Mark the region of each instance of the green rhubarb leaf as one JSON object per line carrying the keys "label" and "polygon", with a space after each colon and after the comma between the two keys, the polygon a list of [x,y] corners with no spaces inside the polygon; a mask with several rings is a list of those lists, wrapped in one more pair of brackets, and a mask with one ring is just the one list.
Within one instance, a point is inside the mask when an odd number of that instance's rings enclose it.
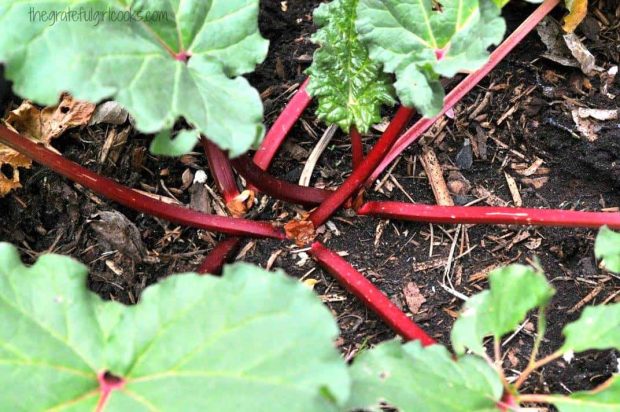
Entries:
{"label": "green rhubarb leaf", "polygon": [[95,102],[111,97],[125,107],[135,119],[137,128],[145,134],[171,128],[180,117],[233,156],[243,153],[263,137],[261,97],[241,75],[252,71],[266,56],[268,42],[260,36],[257,22],[258,0],[171,1],[165,0],[0,0],[0,25],[4,28],[0,37],[0,61],[6,65],[6,77],[13,81],[15,93],[41,104],[50,105],[56,102],[61,92],[67,91],[77,98]]}
{"label": "green rhubarb leaf", "polygon": [[467,301],[460,316],[455,323],[451,335],[452,344],[457,354],[463,354],[467,348],[477,354],[481,355],[485,353],[483,339],[490,335],[497,339],[517,328],[530,310],[537,308],[544,309],[555,292],[549,284],[543,274],[537,272],[529,266],[515,264],[493,271],[489,276],[490,290],[479,293]]}
{"label": "green rhubarb leaf", "polygon": [[558,408],[559,412],[616,412],[620,411],[620,375],[616,375],[610,379],[598,388],[592,391],[575,392],[569,396],[550,396],[550,401]]}
{"label": "green rhubarb leaf", "polygon": [[318,7],[314,13],[314,22],[320,28],[311,40],[321,47],[315,52],[313,62],[307,72],[310,76],[308,91],[311,95],[318,98],[317,117],[329,124],[336,124],[347,133],[353,125],[364,134],[371,126],[381,121],[381,108],[383,104],[394,105],[393,90],[390,77],[381,71],[381,65],[369,59],[367,48],[359,39],[355,28],[356,10],[359,0],[335,0]]}
{"label": "green rhubarb leaf", "polygon": [[[445,347],[438,344],[424,348],[417,342],[411,342],[403,345],[397,341],[391,341],[380,345],[358,356],[351,367],[351,374],[353,382],[351,397],[349,403],[351,409],[378,408],[379,402],[385,402],[403,412],[487,412],[496,411],[496,402],[500,400],[503,390],[501,381],[496,371],[482,359],[476,356],[467,355],[455,361]],[[443,392],[435,388],[448,388]]]}
{"label": "green rhubarb leaf", "polygon": [[0,242],[0,386],[11,390],[0,390],[0,411],[30,411],[55,410],[92,411],[102,396],[98,376],[107,371],[124,381],[123,386],[112,391],[106,402],[106,411],[322,411],[339,410],[348,397],[349,379],[345,364],[332,342],[337,334],[337,327],[330,313],[309,289],[280,272],[270,273],[246,263],[226,267],[222,278],[190,274],[171,276],[144,291],[137,306],[125,306],[116,302],[105,302],[86,288],[87,268],[70,258],[54,255],[44,255],[30,268],[22,264],[15,247]]}
{"label": "green rhubarb leaf", "polygon": [[580,352],[592,349],[607,349],[614,348],[620,351],[620,303],[605,305],[586,307],[582,312],[580,318],[576,321],[569,324],[564,328],[563,333],[565,337],[565,341],[561,349],[565,352],[571,350],[575,352]]}
{"label": "green rhubarb leaf", "polygon": [[620,273],[620,233],[616,233],[605,226],[600,230],[595,243],[595,255],[597,259],[601,259],[606,269],[615,273]]}
{"label": "green rhubarb leaf", "polygon": [[474,70],[480,68],[488,59],[488,47],[501,41],[505,30],[505,24],[500,15],[500,9],[489,0],[448,0],[440,2],[440,11],[434,9],[435,2],[428,0],[360,0],[357,11],[358,15],[357,28],[362,40],[367,44],[372,59],[384,64],[385,71],[396,74],[397,80],[395,87],[402,104],[415,107],[426,117],[432,117],[440,111],[443,104],[444,92],[439,81],[440,76],[452,77],[460,70]]}
{"label": "green rhubarb leaf", "polygon": [[150,149],[152,153],[158,155],[179,156],[187,153],[191,151],[200,137],[198,132],[195,130],[181,130],[173,139],[171,136],[171,131],[167,129],[157,134],[151,144]]}

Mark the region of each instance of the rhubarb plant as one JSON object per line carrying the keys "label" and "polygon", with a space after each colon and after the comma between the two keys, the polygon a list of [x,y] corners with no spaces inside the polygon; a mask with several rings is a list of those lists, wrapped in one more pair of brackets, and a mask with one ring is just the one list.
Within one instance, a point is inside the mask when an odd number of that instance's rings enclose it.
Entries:
{"label": "rhubarb plant", "polygon": [[[96,102],[106,99],[114,99],[124,106],[134,118],[137,129],[144,133],[159,133],[151,149],[156,153],[173,155],[188,152],[197,143],[199,134],[203,134],[232,156],[240,155],[261,140],[264,133],[262,104],[259,94],[241,75],[250,72],[266,57],[268,42],[260,35],[257,22],[259,0],[213,0],[205,2],[149,2],[137,0],[60,0],[52,2],[41,0],[24,1],[0,0],[0,24],[4,28],[0,40],[0,62],[6,66],[5,76],[12,81],[15,93],[43,105],[54,105],[62,92],[68,92],[78,99]],[[182,131],[175,140],[171,140],[171,129],[181,117],[192,131]]]}
{"label": "rhubarb plant", "polygon": [[[428,0],[335,0],[330,3],[321,5],[314,13],[314,21],[320,28],[313,39],[320,47],[315,53],[313,64],[308,71],[311,79],[308,91],[319,100],[317,115],[328,123],[338,124],[346,132],[353,125],[362,132],[380,119],[380,109],[383,104],[392,104],[394,87],[403,106],[416,107],[426,118],[438,114],[443,105],[444,92],[439,80],[440,76],[452,77],[458,72],[478,69],[488,60],[488,47],[501,41],[505,31],[505,22],[500,16],[500,9],[506,2],[499,0],[447,0],[438,4]],[[396,81],[392,86],[392,80],[383,71],[396,74]]]}
{"label": "rhubarb plant", "polygon": [[340,410],[348,395],[350,385],[346,365],[332,343],[339,330],[330,313],[314,293],[302,284],[279,272],[270,273],[246,263],[226,267],[221,278],[191,274],[173,275],[145,289],[137,306],[125,306],[117,302],[103,300],[87,289],[87,268],[70,258],[56,255],[43,255],[30,268],[22,264],[16,247],[0,242],[0,386],[0,411],[31,411],[54,410],[89,411],[332,411]]}
{"label": "rhubarb plant", "polygon": [[451,77],[462,70],[476,70],[488,60],[488,48],[502,40],[505,30],[505,22],[500,16],[500,8],[490,0],[446,0],[437,4],[430,0],[360,0],[357,11],[358,15],[356,26],[362,41],[366,43],[369,49],[371,59],[384,65],[384,71],[396,74],[395,88],[403,105],[417,108],[425,117],[431,117],[439,113],[443,105],[444,92],[439,80],[440,76]]}
{"label": "rhubarb plant", "polygon": [[307,90],[310,95],[318,98],[317,117],[329,124],[337,124],[344,131],[348,133],[353,126],[362,133],[367,132],[371,125],[378,123],[381,119],[381,108],[383,104],[394,105],[394,93],[390,77],[383,72],[380,64],[370,59],[367,48],[358,37],[355,25],[359,0],[335,0],[318,7],[314,13],[314,24],[320,27],[311,40],[321,47],[315,52],[313,62],[307,72],[311,76]]}
{"label": "rhubarb plant", "polygon": [[[568,359],[574,353],[595,349],[620,349],[620,304],[613,304],[587,307],[578,320],[566,326],[563,331],[565,339],[561,347],[549,355],[538,359],[538,351],[546,330],[545,309],[555,291],[543,275],[529,266],[513,265],[492,272],[489,277],[490,289],[469,298],[454,326],[451,337],[454,355],[441,345],[422,347],[418,341],[404,344],[394,341],[381,344],[359,356],[351,368],[353,382],[352,393],[349,403],[350,408],[376,408],[382,401],[402,411],[459,412],[514,410],[523,404],[553,404],[561,412],[620,411],[620,375],[614,375],[593,391],[571,393],[567,395],[523,394],[518,391],[533,371],[563,356]],[[515,332],[530,311],[536,311],[538,318],[538,329],[530,360],[519,376],[509,380],[501,366],[501,338]],[[486,346],[494,347],[493,355],[487,355]],[[434,389],[442,386],[450,389],[441,392]]]}

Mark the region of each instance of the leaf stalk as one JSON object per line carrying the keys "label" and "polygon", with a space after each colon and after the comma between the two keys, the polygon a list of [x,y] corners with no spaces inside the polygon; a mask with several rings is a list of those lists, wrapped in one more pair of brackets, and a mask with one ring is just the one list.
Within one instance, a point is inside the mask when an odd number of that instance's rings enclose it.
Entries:
{"label": "leaf stalk", "polygon": [[155,199],[93,172],[10,130],[4,126],[0,125],[0,142],[20,152],[34,161],[99,194],[132,209],[176,223],[211,231],[235,235],[283,239],[284,235],[280,229],[267,222],[261,222],[206,214]]}

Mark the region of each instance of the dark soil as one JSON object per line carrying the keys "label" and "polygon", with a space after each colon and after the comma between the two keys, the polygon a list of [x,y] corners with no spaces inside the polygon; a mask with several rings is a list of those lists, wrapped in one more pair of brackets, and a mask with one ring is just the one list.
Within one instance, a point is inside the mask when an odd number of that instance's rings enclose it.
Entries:
{"label": "dark soil", "polygon": [[[481,187],[496,197],[485,197],[480,204],[498,201],[513,204],[504,173],[513,176],[519,185],[524,206],[587,210],[620,207],[620,125],[607,121],[594,143],[574,137],[571,107],[618,108],[618,103],[601,94],[599,78],[588,79],[576,69],[563,67],[539,57],[546,49],[534,32],[516,50],[455,108],[454,119],[447,119],[443,128],[427,134],[425,142],[433,147],[447,172],[458,170],[454,159],[466,138],[486,137],[486,156],[475,157],[472,168],[460,171],[473,187],[459,198],[463,204],[480,198]],[[549,327],[541,352],[548,355],[561,344],[561,327],[578,317],[581,300],[595,291],[587,305],[618,301],[620,280],[600,270],[593,256],[594,231],[578,229],[527,228],[507,226],[463,226],[455,240],[456,227],[407,223],[355,217],[343,210],[320,237],[332,249],[348,253],[346,258],[409,314],[402,288],[413,281],[427,300],[412,318],[441,343],[449,344],[449,331],[463,301],[441,287],[451,245],[456,242],[456,257],[448,274],[456,292],[469,296],[487,287],[483,273],[496,263],[518,262],[540,264],[557,290],[548,314]],[[90,267],[90,288],[105,298],[133,304],[146,286],[172,273],[194,270],[220,237],[204,231],[184,228],[115,205],[37,165],[20,173],[24,188],[0,200],[0,239],[18,245],[29,262],[45,251],[74,256]],[[157,159],[147,152],[149,137],[134,135],[121,149],[117,161],[97,162],[110,127],[98,126],[68,133],[54,144],[65,156],[134,188],[190,203],[190,178],[197,170],[209,170],[200,152],[177,160]],[[262,0],[261,32],[271,40],[270,56],[249,79],[261,92],[266,108],[266,123],[271,123],[284,106],[309,63],[314,48],[308,38],[314,30],[310,14],[320,1],[288,2]],[[394,333],[343,289],[299,249],[286,242],[247,240],[240,258],[263,266],[275,255],[273,267],[283,269],[292,276],[320,281],[314,288],[335,314],[342,331],[338,344],[347,359],[369,345],[395,337]],[[566,393],[596,386],[618,370],[618,353],[610,351],[580,354],[570,363],[561,360],[542,370],[529,381],[527,391]],[[418,160],[419,147],[412,147],[404,154],[379,193],[371,190],[367,197],[434,203],[432,192]],[[305,160],[326,127],[313,117],[313,110],[306,111],[270,170],[276,176],[297,182]],[[336,188],[350,172],[350,145],[347,137],[339,132],[315,168],[312,185]],[[598,24],[600,33],[585,42],[604,69],[618,64],[618,14],[608,7],[600,9],[611,24]],[[136,226],[148,253],[146,258],[114,242],[106,233],[114,228],[91,222],[100,220],[99,212],[119,210]],[[535,332],[536,316],[532,314],[521,331],[503,345],[506,366],[514,375],[526,365]],[[257,217],[287,221],[302,209],[278,202],[266,201]],[[519,3],[506,7],[505,15],[512,29],[533,10],[533,6]],[[522,176],[518,171],[519,164],[532,165],[539,157],[544,162],[533,176]],[[470,115],[487,93],[490,99],[489,105],[471,120]],[[377,132],[365,138],[366,151],[376,139]],[[620,96],[618,78],[608,92]],[[207,203],[217,212],[218,199],[209,196]],[[20,101],[13,97],[6,109],[14,108]],[[0,85],[0,104],[4,97]]]}

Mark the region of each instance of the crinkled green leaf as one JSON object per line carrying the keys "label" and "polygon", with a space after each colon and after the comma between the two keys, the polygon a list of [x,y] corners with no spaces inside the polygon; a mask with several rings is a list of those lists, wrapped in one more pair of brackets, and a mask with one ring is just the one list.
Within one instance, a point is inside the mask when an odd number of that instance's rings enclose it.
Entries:
{"label": "crinkled green leaf", "polygon": [[128,307],[115,302],[105,302],[86,288],[87,268],[70,258],[54,255],[41,256],[32,267],[23,266],[14,246],[0,243],[0,387],[0,411],[34,411],[48,410],[93,411],[100,395],[96,374],[108,371],[126,380],[125,387],[112,392],[105,410],[109,412],[126,411],[337,411],[348,396],[349,380],[345,364],[332,343],[338,329],[330,313],[310,290],[281,273],[270,273],[245,263],[226,267],[222,278],[189,274],[172,276],[146,289],[137,305]]}
{"label": "crinkled green leaf", "polygon": [[368,45],[371,58],[384,64],[385,71],[396,74],[397,80],[395,85],[397,93],[402,103],[407,106],[415,106],[425,117],[435,116],[442,109],[444,93],[439,81],[439,76],[453,77],[459,70],[475,70],[482,66],[488,58],[488,47],[501,41],[505,30],[505,24],[500,15],[500,9],[489,0],[447,0],[441,2],[441,11],[434,11],[432,0],[360,0],[358,7],[357,28],[362,40]]}
{"label": "crinkled green leaf", "polygon": [[490,290],[479,293],[467,301],[460,316],[455,323],[451,335],[451,340],[455,351],[459,354],[464,353],[467,348],[480,355],[484,353],[483,339],[487,336],[491,335],[498,339],[517,328],[530,310],[545,307],[554,293],[554,289],[550,286],[543,274],[537,272],[529,266],[515,264],[493,271],[489,276]]}
{"label": "crinkled green leaf", "polygon": [[600,387],[592,391],[576,392],[568,396],[551,396],[552,403],[558,408],[559,412],[616,412],[620,411],[620,376],[616,375]]}
{"label": "crinkled green leaf", "polygon": [[614,348],[620,351],[620,303],[605,305],[586,307],[582,312],[580,318],[576,321],[569,324],[564,328],[563,333],[565,337],[565,341],[562,348],[565,351],[573,350],[575,352],[580,352],[592,349],[607,349]]}
{"label": "crinkled green leaf", "polygon": [[150,149],[153,154],[160,155],[179,156],[190,152],[194,147],[200,137],[199,133],[195,130],[182,130],[172,139],[170,129],[166,129],[157,134],[151,143]]}
{"label": "crinkled green leaf", "polygon": [[610,271],[616,273],[620,273],[620,233],[617,233],[605,226],[600,230],[595,243],[595,255],[597,259],[602,259],[605,268]]}
{"label": "crinkled green leaf", "polygon": [[317,7],[314,13],[314,21],[317,26],[321,27],[313,37],[313,41],[321,47],[314,54],[313,62],[307,72],[310,76],[308,91],[312,96],[318,97],[317,116],[329,124],[336,124],[348,133],[352,125],[362,132],[367,132],[370,126],[381,121],[381,105],[394,103],[393,90],[390,77],[381,71],[381,65],[370,60],[366,47],[359,39],[355,28],[356,10],[359,0],[335,0]]}
{"label": "crinkled green leaf", "polygon": [[[0,24],[3,28],[0,38],[0,61],[6,64],[6,76],[13,81],[16,93],[39,103],[49,105],[55,103],[61,91],[67,91],[79,99],[97,102],[109,97],[121,103],[132,115],[140,132],[153,133],[170,127],[181,117],[233,156],[241,154],[262,138],[264,129],[262,122],[262,104],[258,92],[240,75],[252,71],[266,56],[268,42],[260,36],[257,23],[258,0],[214,0],[206,1],[132,0],[0,0]],[[51,21],[42,19],[54,12],[68,11],[85,14],[76,21]],[[134,17],[141,16],[143,20],[112,21],[112,16],[129,15],[129,9]],[[192,55],[187,63],[174,59],[184,53]],[[103,16],[104,11],[108,14],[98,22],[93,16]],[[157,19],[153,13],[160,13]]]}
{"label": "crinkled green leaf", "polygon": [[479,357],[467,355],[455,361],[445,347],[438,344],[424,348],[417,342],[411,342],[403,345],[397,341],[391,341],[380,345],[358,356],[351,367],[351,374],[353,382],[350,404],[350,408],[376,408],[381,400],[395,407],[401,412],[486,412],[497,411],[495,404],[501,397],[503,389],[498,373]]}

